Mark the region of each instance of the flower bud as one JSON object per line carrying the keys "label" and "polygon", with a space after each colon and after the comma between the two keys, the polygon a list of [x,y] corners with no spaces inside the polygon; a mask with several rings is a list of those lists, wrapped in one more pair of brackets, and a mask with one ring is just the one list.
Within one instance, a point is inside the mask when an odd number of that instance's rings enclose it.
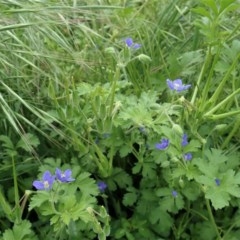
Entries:
{"label": "flower bud", "polygon": [[105,49],[105,52],[112,55],[116,55],[114,54],[116,53],[114,48],[113,47],[109,47]]}
{"label": "flower bud", "polygon": [[140,61],[144,63],[147,62],[151,62],[152,61],[150,57],[144,54],[141,54],[136,57],[140,60]]}
{"label": "flower bud", "polygon": [[180,135],[183,135],[183,130],[179,124],[173,124],[173,127],[172,128],[174,132]]}
{"label": "flower bud", "polygon": [[215,126],[214,130],[220,131],[224,130],[227,126],[227,124],[219,124]]}

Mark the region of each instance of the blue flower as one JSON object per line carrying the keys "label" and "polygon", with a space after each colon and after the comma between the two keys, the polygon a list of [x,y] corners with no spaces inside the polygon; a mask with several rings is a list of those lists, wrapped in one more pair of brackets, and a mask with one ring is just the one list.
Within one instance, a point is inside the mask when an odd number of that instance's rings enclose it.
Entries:
{"label": "blue flower", "polygon": [[192,158],[192,154],[190,153],[186,153],[185,155],[184,153],[184,158],[186,161],[190,161]]}
{"label": "blue flower", "polygon": [[173,81],[172,81],[168,79],[166,80],[167,82],[168,87],[172,90],[177,90],[175,91],[180,92],[188,89],[192,86],[189,84],[190,85],[185,85],[183,84],[181,79],[177,79]]}
{"label": "blue flower", "polygon": [[216,185],[219,186],[220,184],[220,179],[216,178],[215,181]]}
{"label": "blue flower", "polygon": [[174,198],[177,197],[178,194],[177,191],[173,190],[172,193],[172,195]]}
{"label": "blue flower", "polygon": [[169,140],[164,138],[163,138],[160,143],[155,144],[156,149],[161,150],[162,150],[166,149],[169,145]]}
{"label": "blue flower", "polygon": [[100,192],[102,192],[103,193],[107,187],[107,184],[105,182],[101,181],[99,181],[98,183],[97,181],[98,190],[99,188]]}
{"label": "blue flower", "polygon": [[127,47],[135,49],[139,49],[141,46],[141,44],[135,43],[133,42],[132,38],[129,37],[125,39],[125,44],[126,42]]}
{"label": "blue flower", "polygon": [[182,141],[181,144],[183,148],[185,146],[188,145],[188,138],[187,134],[184,134],[182,137]]}
{"label": "blue flower", "polygon": [[45,171],[44,173],[41,181],[37,180],[36,179],[33,183],[33,186],[38,190],[49,190],[51,189],[53,184],[55,180],[55,176],[53,175],[51,175],[50,171]]}
{"label": "blue flower", "polygon": [[56,175],[56,177],[59,181],[64,182],[71,182],[75,180],[76,179],[74,179],[71,177],[72,173],[73,172],[69,169],[68,169],[63,172],[59,169],[57,168],[55,173]]}

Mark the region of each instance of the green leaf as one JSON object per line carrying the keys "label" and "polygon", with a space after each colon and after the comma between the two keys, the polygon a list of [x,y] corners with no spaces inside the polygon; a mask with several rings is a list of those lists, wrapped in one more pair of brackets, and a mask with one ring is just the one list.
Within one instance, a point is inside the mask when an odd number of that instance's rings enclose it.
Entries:
{"label": "green leaf", "polygon": [[[221,0],[220,3],[220,10],[219,11],[220,13],[224,11],[228,10],[228,9],[232,3],[235,3],[237,1],[235,0]],[[239,8],[239,3],[238,5],[236,4],[237,5],[234,4],[234,5],[236,8],[236,10],[238,6]],[[234,9],[233,7],[232,11]]]}
{"label": "green leaf", "polygon": [[28,152],[32,152],[32,147],[36,147],[40,144],[39,140],[35,135],[28,133],[25,134],[21,136],[21,140],[18,142],[16,146],[17,148],[21,148]]}
{"label": "green leaf", "polygon": [[216,232],[212,225],[213,224],[209,221],[199,221],[201,222],[197,222],[193,227],[191,239],[205,240],[208,239],[217,239],[216,236]]}
{"label": "green leaf", "polygon": [[81,173],[76,179],[76,183],[79,187],[82,193],[87,196],[91,196],[89,195],[95,196],[99,194],[99,190],[98,190],[96,182],[91,178],[89,173],[83,172],[85,173]]}
{"label": "green leaf", "polygon": [[216,17],[218,14],[218,9],[217,4],[215,0],[202,0],[202,4],[203,2],[208,8],[209,6],[210,10],[212,10]]}
{"label": "green leaf", "polygon": [[205,17],[209,17],[207,18],[211,19],[211,15],[210,15],[209,11],[202,7],[197,7],[193,9],[192,10],[192,11],[199,14],[200,15],[204,16]]}
{"label": "green leaf", "polygon": [[50,197],[51,197],[50,192],[46,191],[37,191],[31,198],[31,200],[29,206],[29,211],[30,211],[35,208],[38,207],[39,207],[44,204],[44,203],[49,201]]}
{"label": "green leaf", "polygon": [[221,209],[227,206],[229,206],[230,196],[227,192],[216,189],[210,188],[206,191],[205,196],[206,198],[211,200],[213,206],[217,211],[217,209]]}
{"label": "green leaf", "polygon": [[126,157],[130,152],[131,154],[132,148],[132,147],[128,145],[123,145],[120,149],[119,151],[121,158]]}
{"label": "green leaf", "polygon": [[131,186],[132,184],[132,179],[130,175],[126,173],[123,169],[119,168],[114,168],[113,171],[112,175],[110,180],[116,182],[119,187],[122,188],[126,188],[127,186]]}
{"label": "green leaf", "polygon": [[148,162],[150,163],[146,162],[144,164],[143,162],[142,175],[145,177],[147,177],[151,179],[155,179],[156,177],[156,164],[154,163]]}
{"label": "green leaf", "polygon": [[123,204],[126,206],[132,206],[137,200],[138,195],[136,193],[132,192],[130,193],[126,193],[123,198]]}
{"label": "green leaf", "polygon": [[184,147],[184,152],[196,152],[200,150],[198,149],[202,146],[201,145],[200,141],[196,140],[191,140],[188,145]]}
{"label": "green leaf", "polygon": [[3,239],[6,240],[20,240],[31,239],[36,240],[36,236],[34,234],[31,229],[31,225],[29,221],[25,220],[24,220],[18,224],[15,223],[12,230],[9,229],[4,232],[3,235]]}
{"label": "green leaf", "polygon": [[206,188],[205,195],[206,198],[211,200],[212,204],[215,209],[221,209],[227,206],[229,206],[229,200],[230,202],[232,196],[239,198],[240,196],[240,173],[239,173],[235,175],[235,172],[231,169],[229,169],[224,173],[219,174],[217,178],[219,179],[220,183],[219,185],[216,184],[215,179],[215,178],[203,175],[196,178],[196,181],[204,185],[205,190]]}
{"label": "green leaf", "polygon": [[197,182],[190,181],[192,182],[186,181],[185,185],[181,192],[182,192],[182,194],[186,196],[190,201],[196,201],[200,194],[201,194],[201,190],[199,184],[195,183]]}

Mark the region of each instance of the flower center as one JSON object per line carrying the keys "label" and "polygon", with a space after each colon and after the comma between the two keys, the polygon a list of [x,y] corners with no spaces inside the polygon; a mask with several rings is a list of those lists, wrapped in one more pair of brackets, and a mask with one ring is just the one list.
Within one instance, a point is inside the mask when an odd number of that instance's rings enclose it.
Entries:
{"label": "flower center", "polygon": [[174,87],[177,91],[181,86],[179,85],[181,84],[176,83],[175,82]]}
{"label": "flower center", "polygon": [[43,184],[44,184],[44,188],[47,189],[50,187],[49,182],[48,181],[44,181]]}

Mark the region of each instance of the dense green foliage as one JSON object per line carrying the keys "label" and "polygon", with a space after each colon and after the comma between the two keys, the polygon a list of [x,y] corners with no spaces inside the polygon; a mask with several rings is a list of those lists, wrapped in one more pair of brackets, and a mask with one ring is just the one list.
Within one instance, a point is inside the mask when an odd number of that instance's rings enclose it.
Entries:
{"label": "dense green foliage", "polygon": [[[239,0],[85,0],[20,0],[1,0],[0,5],[0,130],[0,175],[0,240],[53,239],[89,239],[152,240],[159,239],[238,240],[240,231],[240,148],[240,116],[239,99],[240,93],[239,70],[240,48],[239,31],[240,4]],[[56,175],[52,186],[50,180],[43,177],[47,170],[53,175],[57,169],[71,171],[73,179],[64,180],[66,171],[62,173],[63,181]],[[33,186],[35,180],[46,189],[42,190]],[[170,81],[181,78],[183,86]],[[184,92],[178,89],[186,86]]]}

